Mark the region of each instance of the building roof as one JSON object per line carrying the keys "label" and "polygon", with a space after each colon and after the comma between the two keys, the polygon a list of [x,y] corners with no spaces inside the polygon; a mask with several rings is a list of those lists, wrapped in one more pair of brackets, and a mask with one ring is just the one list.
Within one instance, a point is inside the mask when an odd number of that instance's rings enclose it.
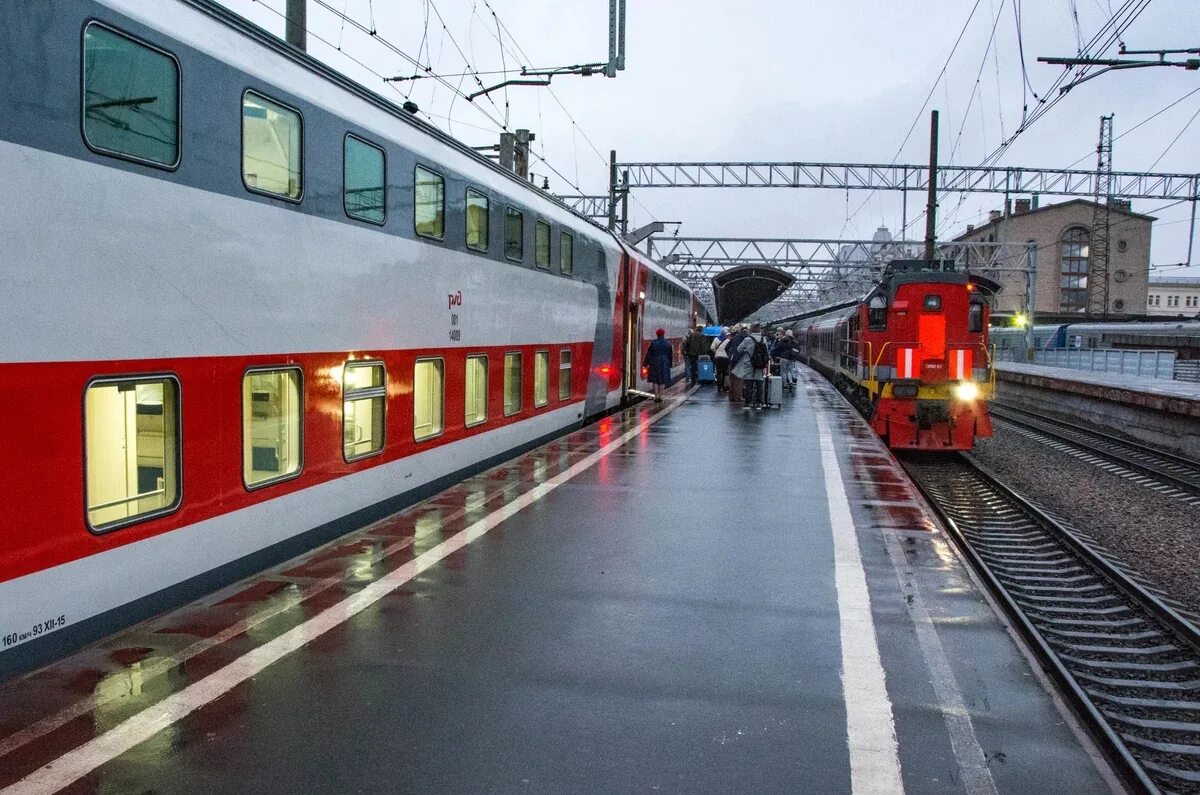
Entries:
{"label": "building roof", "polygon": [[1150,278],[1149,286],[1158,286],[1163,287],[1167,286],[1190,287],[1200,287],[1200,277],[1177,277],[1159,276]]}
{"label": "building roof", "polygon": [[[998,226],[1002,222],[1016,218],[1021,218],[1076,205],[1085,205],[1092,209],[1100,206],[1095,202],[1084,199],[1073,199],[1068,201],[1045,205],[1017,214],[1010,215],[1006,218],[1002,217],[978,226],[957,236],[954,241],[961,241],[970,236],[975,236],[983,230]],[[1145,220],[1151,222],[1157,220],[1155,217],[1126,210],[1116,205],[1111,205],[1111,212],[1122,215]]]}

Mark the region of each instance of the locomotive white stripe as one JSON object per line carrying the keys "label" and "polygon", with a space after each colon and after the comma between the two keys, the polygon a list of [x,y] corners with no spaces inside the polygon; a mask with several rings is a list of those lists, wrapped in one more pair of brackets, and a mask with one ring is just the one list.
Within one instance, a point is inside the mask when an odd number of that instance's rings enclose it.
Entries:
{"label": "locomotive white stripe", "polygon": [[153,705],[46,765],[3,791],[2,795],[25,795],[55,792],[67,786],[207,704],[332,628],[344,623],[406,583],[575,477],[627,443],[686,401],[690,393],[673,400],[642,423],[573,465],[569,469],[526,492],[395,570],[301,624],[236,659],[224,667]]}

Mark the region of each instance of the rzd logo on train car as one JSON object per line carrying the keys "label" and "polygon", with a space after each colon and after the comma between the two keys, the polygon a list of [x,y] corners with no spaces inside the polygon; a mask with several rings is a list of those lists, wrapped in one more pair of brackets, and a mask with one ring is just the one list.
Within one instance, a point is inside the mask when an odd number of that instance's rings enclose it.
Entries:
{"label": "rzd logo on train car", "polygon": [[[451,342],[460,342],[462,338],[461,328],[459,328],[459,315],[452,311],[450,315],[450,323],[449,338]],[[463,303],[462,291],[461,290],[448,294],[448,309],[452,310],[456,307],[461,307]]]}

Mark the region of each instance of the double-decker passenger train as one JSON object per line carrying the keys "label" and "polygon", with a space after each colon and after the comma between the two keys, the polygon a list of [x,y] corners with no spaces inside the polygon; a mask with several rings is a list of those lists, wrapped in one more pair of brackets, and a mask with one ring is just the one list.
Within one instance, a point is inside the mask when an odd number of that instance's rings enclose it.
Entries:
{"label": "double-decker passenger train", "polygon": [[693,320],[693,297],[685,285],[599,227],[467,147],[209,0],[11,0],[0,5],[0,275],[0,441],[8,462],[0,471],[0,674],[24,667],[359,525],[615,408],[638,382],[640,360],[656,326],[678,343]]}
{"label": "double-decker passenger train", "polygon": [[928,263],[924,261],[894,261],[882,282],[861,300],[781,321],[794,330],[804,359],[838,386],[870,420],[872,427],[891,448],[937,451],[970,450],[976,438],[993,435],[986,405],[995,387],[987,335],[990,309],[986,297],[999,287],[989,280],[952,270],[953,263]]}

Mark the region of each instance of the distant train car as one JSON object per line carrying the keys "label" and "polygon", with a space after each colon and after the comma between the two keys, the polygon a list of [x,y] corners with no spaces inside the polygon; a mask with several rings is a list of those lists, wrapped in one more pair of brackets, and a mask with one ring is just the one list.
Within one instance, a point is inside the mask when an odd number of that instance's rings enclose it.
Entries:
{"label": "distant train car", "polygon": [[[1076,349],[1120,349],[1175,350],[1179,359],[1200,359],[1200,320],[1182,321],[1128,322],[1090,322],[1037,325],[1031,331],[1033,348],[1037,350],[1069,348]],[[1022,349],[1025,345],[1025,329],[1014,327],[991,329],[990,338],[999,351]]]}
{"label": "distant train car", "polygon": [[930,270],[923,261],[897,261],[885,279],[861,301],[792,322],[805,360],[843,390],[869,419],[875,431],[893,449],[940,450],[970,450],[975,440],[993,435],[986,406],[995,385],[988,345],[989,306],[986,299],[998,286],[987,280],[948,270]]}

